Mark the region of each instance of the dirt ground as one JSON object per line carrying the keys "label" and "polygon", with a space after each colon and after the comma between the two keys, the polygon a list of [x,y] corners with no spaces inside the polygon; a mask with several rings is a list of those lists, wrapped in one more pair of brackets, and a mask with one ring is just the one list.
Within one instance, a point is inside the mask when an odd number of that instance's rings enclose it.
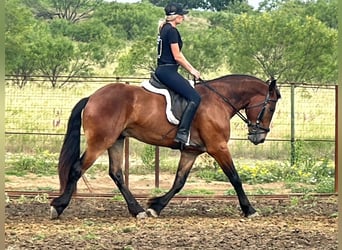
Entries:
{"label": "dirt ground", "polygon": [[[57,220],[49,220],[49,206],[48,202],[33,200],[12,200],[7,203],[6,208],[5,238],[6,249],[143,249],[278,249],[337,249],[337,197],[321,198],[303,198],[292,200],[265,200],[251,197],[251,201],[261,216],[251,219],[241,218],[239,207],[236,201],[217,201],[209,200],[185,201],[173,200],[162,212],[160,218],[150,218],[138,220],[130,216],[123,201],[115,201],[111,199],[74,199],[61,218]],[[139,200],[143,204],[147,201]]]}
{"label": "dirt ground", "polygon": [[[36,191],[40,190],[55,191],[59,191],[59,183],[58,176],[38,176],[33,174],[29,174],[22,177],[8,175],[5,179],[5,186],[6,190],[22,190]],[[97,193],[109,193],[118,191],[118,190],[114,183],[107,173],[101,172],[94,176],[92,175],[86,174],[86,180],[91,189],[88,188],[84,180],[80,179],[78,183],[78,192],[83,193],[88,193],[92,192]],[[202,179],[198,178],[191,174],[190,175],[182,191],[195,191],[193,190],[201,191],[205,190],[218,195],[224,194],[227,190],[232,189],[231,183],[227,182],[214,181],[208,182]],[[131,192],[139,194],[150,194],[155,188],[155,174],[146,174],[142,175],[129,175],[129,185]],[[243,184],[246,191],[254,191],[259,189],[268,190],[272,190],[273,193],[280,194],[286,194],[290,192],[290,190],[286,188],[284,183],[278,182],[280,183],[270,183],[254,185]],[[163,190],[169,190],[173,183],[175,176],[174,174],[161,173],[159,177],[159,188]]]}
{"label": "dirt ground", "polygon": [[[11,199],[7,201],[5,211],[5,242],[7,250],[22,249],[121,249],[129,250],[166,249],[299,249],[337,249],[337,197],[317,198],[311,196],[300,198],[295,197],[287,200],[266,200],[251,196],[250,199],[260,216],[252,219],[241,218],[241,212],[237,200],[213,200],[207,199],[182,201],[178,200],[171,200],[170,204],[163,210],[159,218],[149,218],[140,220],[130,217],[125,202],[112,199],[74,199],[59,220],[49,220],[49,204],[50,200],[45,197]],[[58,190],[58,176],[46,177],[30,175],[23,177],[5,176],[5,190]],[[209,190],[214,194],[222,194],[232,186],[228,183],[218,182],[207,182],[190,176],[184,190]],[[133,193],[139,193],[150,194],[154,187],[154,175],[130,175],[130,186]],[[93,192],[97,193],[104,192],[108,193],[117,190],[109,176],[86,176]],[[278,194],[288,192],[282,183],[274,183],[265,185],[255,186],[243,185],[247,191],[258,188],[272,188]],[[174,176],[162,174],[160,178],[160,188],[167,190],[171,187]],[[90,192],[84,181],[79,180],[78,192]],[[145,208],[147,200],[138,200]]]}

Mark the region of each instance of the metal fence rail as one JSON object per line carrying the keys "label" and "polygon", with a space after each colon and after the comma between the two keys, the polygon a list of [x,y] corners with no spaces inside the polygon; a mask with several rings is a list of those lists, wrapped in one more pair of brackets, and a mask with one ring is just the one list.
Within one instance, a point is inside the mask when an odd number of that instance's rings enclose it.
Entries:
{"label": "metal fence rail", "polygon": [[[71,110],[77,101],[83,97],[90,95],[96,90],[109,83],[121,82],[138,85],[147,78],[124,77],[80,77],[73,79],[66,85],[60,88],[52,88],[46,76],[32,76],[25,86],[21,88],[14,84],[14,76],[6,76],[5,125],[6,151],[13,153],[20,152],[33,153],[39,149],[48,150],[52,152],[59,152]],[[234,157],[243,157],[248,155],[262,159],[291,159],[295,153],[294,143],[298,142],[309,143],[318,146],[322,158],[335,159],[335,132],[337,118],[336,107],[337,97],[336,99],[337,86],[333,85],[328,86],[295,84],[279,84],[282,97],[278,104],[271,126],[271,131],[263,145],[254,146],[247,141],[245,124],[235,117],[231,120],[231,133],[230,148]]]}

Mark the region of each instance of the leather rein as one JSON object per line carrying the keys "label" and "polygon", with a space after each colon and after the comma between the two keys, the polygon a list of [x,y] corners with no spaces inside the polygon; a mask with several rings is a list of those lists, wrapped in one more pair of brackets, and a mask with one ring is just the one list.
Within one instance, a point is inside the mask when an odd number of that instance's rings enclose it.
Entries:
{"label": "leather rein", "polygon": [[[255,124],[254,124],[246,117],[231,103],[229,99],[224,96],[211,86],[205,81],[201,79],[200,78],[199,83],[199,84],[203,85],[220,97],[225,103],[232,107],[235,113],[236,114],[246,123],[248,127],[252,127],[254,131],[249,133],[249,134],[268,133],[271,129],[260,126],[260,121],[262,121],[266,107],[269,102],[277,102],[277,100],[270,99],[269,93],[268,91],[264,101],[258,104],[244,108],[247,109],[245,110],[262,106],[262,108],[258,115],[257,119]],[[259,131],[262,130],[261,132]]]}

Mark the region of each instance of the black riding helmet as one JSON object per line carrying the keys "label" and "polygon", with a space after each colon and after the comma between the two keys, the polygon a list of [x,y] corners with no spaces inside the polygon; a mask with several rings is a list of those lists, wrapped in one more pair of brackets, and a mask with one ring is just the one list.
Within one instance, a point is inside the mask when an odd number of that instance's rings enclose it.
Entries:
{"label": "black riding helmet", "polygon": [[180,15],[184,15],[189,13],[189,11],[185,9],[183,9],[183,8],[180,4],[176,3],[170,3],[164,8],[166,16],[172,15],[176,15],[176,14]]}

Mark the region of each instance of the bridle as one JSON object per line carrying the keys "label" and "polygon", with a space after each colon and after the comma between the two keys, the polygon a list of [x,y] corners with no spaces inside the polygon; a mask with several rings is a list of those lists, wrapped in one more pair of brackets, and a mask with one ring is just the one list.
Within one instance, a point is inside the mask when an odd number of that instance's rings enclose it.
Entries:
{"label": "bridle", "polygon": [[257,117],[256,122],[254,125],[250,120],[247,126],[252,128],[252,131],[251,131],[247,134],[252,135],[266,133],[267,133],[271,130],[268,128],[262,127],[260,124],[261,120],[262,121],[266,108],[267,104],[270,102],[277,102],[277,100],[271,99],[270,100],[269,92],[268,90],[264,102],[251,106],[245,108],[246,112],[249,108],[250,109],[262,106],[262,107]]}
{"label": "bridle", "polygon": [[267,104],[270,102],[277,102],[277,100],[275,99],[270,99],[269,90],[267,93],[264,101],[258,104],[256,104],[252,106],[248,106],[244,109],[247,111],[249,109],[256,108],[262,106],[262,107],[257,117],[257,119],[255,123],[253,123],[246,117],[230,102],[228,98],[219,93],[216,89],[211,86],[205,81],[201,80],[201,82],[199,82],[217,95],[226,103],[233,108],[234,112],[246,123],[249,128],[253,128],[249,131],[248,135],[253,135],[267,133],[271,130],[268,128],[266,128],[260,125],[261,120],[262,121],[266,108]]}

